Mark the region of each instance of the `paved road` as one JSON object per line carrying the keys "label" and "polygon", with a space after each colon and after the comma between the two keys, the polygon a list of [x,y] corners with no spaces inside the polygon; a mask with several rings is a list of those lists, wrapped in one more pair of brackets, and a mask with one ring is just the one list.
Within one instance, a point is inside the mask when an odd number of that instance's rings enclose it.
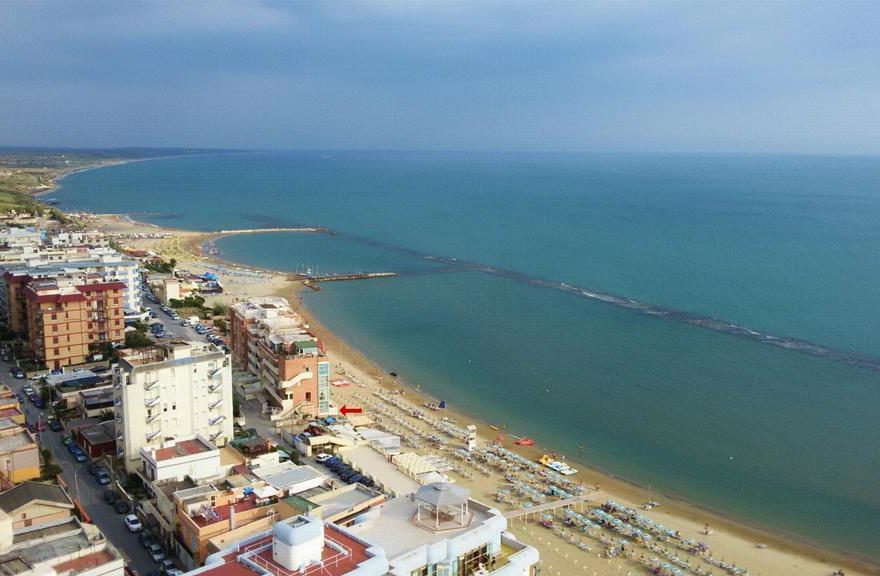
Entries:
{"label": "paved road", "polygon": [[[124,515],[116,513],[114,509],[103,501],[103,494],[109,487],[101,486],[88,472],[87,467],[88,463],[77,463],[61,441],[63,432],[52,432],[48,428],[37,436],[42,447],[49,447],[53,453],[54,461],[62,468],[62,475],[69,488],[72,497],[78,498],[92,520],[121,552],[129,564],[142,576],[158,568],[138,541],[137,535],[129,532],[123,522]],[[11,365],[5,362],[0,362],[0,382],[9,385],[16,393],[20,393],[27,381],[13,378],[9,372]],[[45,413],[35,408],[26,400],[22,407],[30,424],[36,423],[41,417],[45,423]]]}
{"label": "paved road", "polygon": [[[77,463],[61,441],[64,432],[53,432],[47,429],[38,435],[38,439],[43,447],[49,447],[53,453],[54,461],[62,468],[62,475],[69,488],[72,497],[78,498],[92,520],[121,552],[129,564],[142,576],[158,569],[158,565],[150,558],[138,540],[137,535],[129,532],[123,522],[124,514],[119,514],[103,500],[103,494],[111,486],[101,486],[87,471],[88,463]],[[194,329],[181,325],[159,309],[159,305],[145,300],[143,304],[154,311],[172,337],[206,341],[205,336],[198,335]],[[16,393],[22,393],[22,389],[29,381],[16,379],[9,372],[12,364],[0,361],[0,382],[9,386]],[[41,418],[45,423],[46,413],[37,409],[26,400],[22,405],[29,423],[34,424]]]}

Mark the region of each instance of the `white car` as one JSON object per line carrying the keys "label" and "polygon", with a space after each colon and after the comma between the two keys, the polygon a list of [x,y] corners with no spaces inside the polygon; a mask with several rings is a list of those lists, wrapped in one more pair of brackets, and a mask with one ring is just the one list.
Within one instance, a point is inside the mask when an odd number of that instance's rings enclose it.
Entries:
{"label": "white car", "polygon": [[322,463],[331,458],[332,456],[329,454],[323,453],[321,453],[316,456],[316,459],[318,463]]}
{"label": "white car", "polygon": [[130,532],[135,533],[141,531],[143,527],[140,521],[137,516],[133,514],[130,514],[124,517],[124,522],[126,526]]}

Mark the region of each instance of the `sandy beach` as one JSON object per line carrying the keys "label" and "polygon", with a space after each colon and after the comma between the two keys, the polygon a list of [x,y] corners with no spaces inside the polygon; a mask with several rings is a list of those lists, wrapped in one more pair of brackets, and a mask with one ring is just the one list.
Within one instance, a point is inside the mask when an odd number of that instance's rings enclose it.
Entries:
{"label": "sandy beach", "polygon": [[[653,558],[669,562],[676,557],[683,574],[734,574],[733,564],[753,575],[781,575],[830,576],[835,570],[844,569],[847,575],[867,576],[880,573],[880,567],[739,523],[688,503],[653,492],[589,467],[589,450],[580,456],[567,455],[566,461],[580,470],[574,478],[584,489],[589,501],[575,509],[587,511],[611,500],[639,511],[655,522],[679,532],[682,539],[707,543],[715,565],[706,561],[706,556],[691,554],[673,542],[655,542],[647,546],[630,543],[631,558],[606,558],[604,540],[617,537],[606,529],[590,535],[564,525],[559,509],[554,530],[540,525],[540,515],[512,520],[511,529],[519,538],[540,549],[543,575],[651,574],[644,563]],[[218,256],[202,254],[202,247],[223,234],[177,230],[139,223],[118,215],[81,216],[83,225],[116,235],[119,243],[128,248],[151,251],[166,259],[176,258],[179,269],[198,274],[208,271],[220,274],[225,291],[221,296],[208,296],[207,303],[232,301],[258,295],[278,295],[286,297],[324,342],[334,372],[330,380],[350,382],[349,386],[333,387],[334,403],[361,406],[380,426],[412,435],[414,444],[424,444],[419,452],[438,454],[455,463],[458,471],[449,472],[455,481],[471,489],[476,497],[506,510],[520,507],[523,499],[512,497],[509,503],[499,502],[497,496],[511,491],[502,471],[492,468],[487,475],[478,467],[449,457],[450,451],[417,440],[436,433],[428,420],[438,416],[422,406],[433,399],[419,391],[415,382],[402,383],[325,327],[303,305],[299,293],[304,286],[290,274],[227,262]],[[475,410],[466,413],[455,409],[442,412],[460,426],[477,424],[482,446],[497,440],[507,449],[533,461],[551,448],[517,446],[505,430],[491,430]],[[661,505],[646,512],[640,508],[651,499]],[[450,447],[462,446],[461,442],[445,436]],[[412,416],[427,413],[428,419]],[[704,532],[708,523],[710,534]]]}

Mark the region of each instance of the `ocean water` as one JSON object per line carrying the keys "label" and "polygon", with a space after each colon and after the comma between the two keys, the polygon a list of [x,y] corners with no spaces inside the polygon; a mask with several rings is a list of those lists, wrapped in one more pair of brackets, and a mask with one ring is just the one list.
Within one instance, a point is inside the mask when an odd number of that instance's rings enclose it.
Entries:
{"label": "ocean water", "polygon": [[64,208],[126,213],[157,224],[207,230],[241,227],[312,225],[329,227],[335,234],[276,234],[229,237],[217,242],[225,257],[250,264],[291,270],[309,267],[320,272],[396,271],[399,278],[328,284],[304,298],[325,324],[386,367],[450,403],[572,454],[585,443],[585,460],[612,472],[738,517],[880,560],[880,313],[880,159],[834,157],[411,153],[262,153],[190,157],[135,163],[71,175],[57,195]]}

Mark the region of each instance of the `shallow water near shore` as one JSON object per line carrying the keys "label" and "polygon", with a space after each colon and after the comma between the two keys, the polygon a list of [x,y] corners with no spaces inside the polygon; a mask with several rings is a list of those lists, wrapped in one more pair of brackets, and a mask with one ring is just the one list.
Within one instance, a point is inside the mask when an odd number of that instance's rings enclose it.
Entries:
{"label": "shallow water near shore", "polygon": [[396,271],[398,278],[323,285],[323,291],[303,296],[324,324],[380,363],[441,398],[617,474],[734,515],[877,559],[880,509],[880,434],[875,423],[880,407],[880,373],[586,298],[507,275],[477,271],[481,266],[723,320],[778,338],[795,338],[868,360],[880,357],[879,309],[880,159],[792,157],[706,157],[595,155],[324,154],[300,153],[181,158],[113,167],[69,176],[58,194],[64,208],[133,213],[136,218],[164,225],[198,229],[298,225],[328,226],[340,235],[275,234],[224,238],[216,243],[227,259],[287,270],[308,266],[320,272]]}

